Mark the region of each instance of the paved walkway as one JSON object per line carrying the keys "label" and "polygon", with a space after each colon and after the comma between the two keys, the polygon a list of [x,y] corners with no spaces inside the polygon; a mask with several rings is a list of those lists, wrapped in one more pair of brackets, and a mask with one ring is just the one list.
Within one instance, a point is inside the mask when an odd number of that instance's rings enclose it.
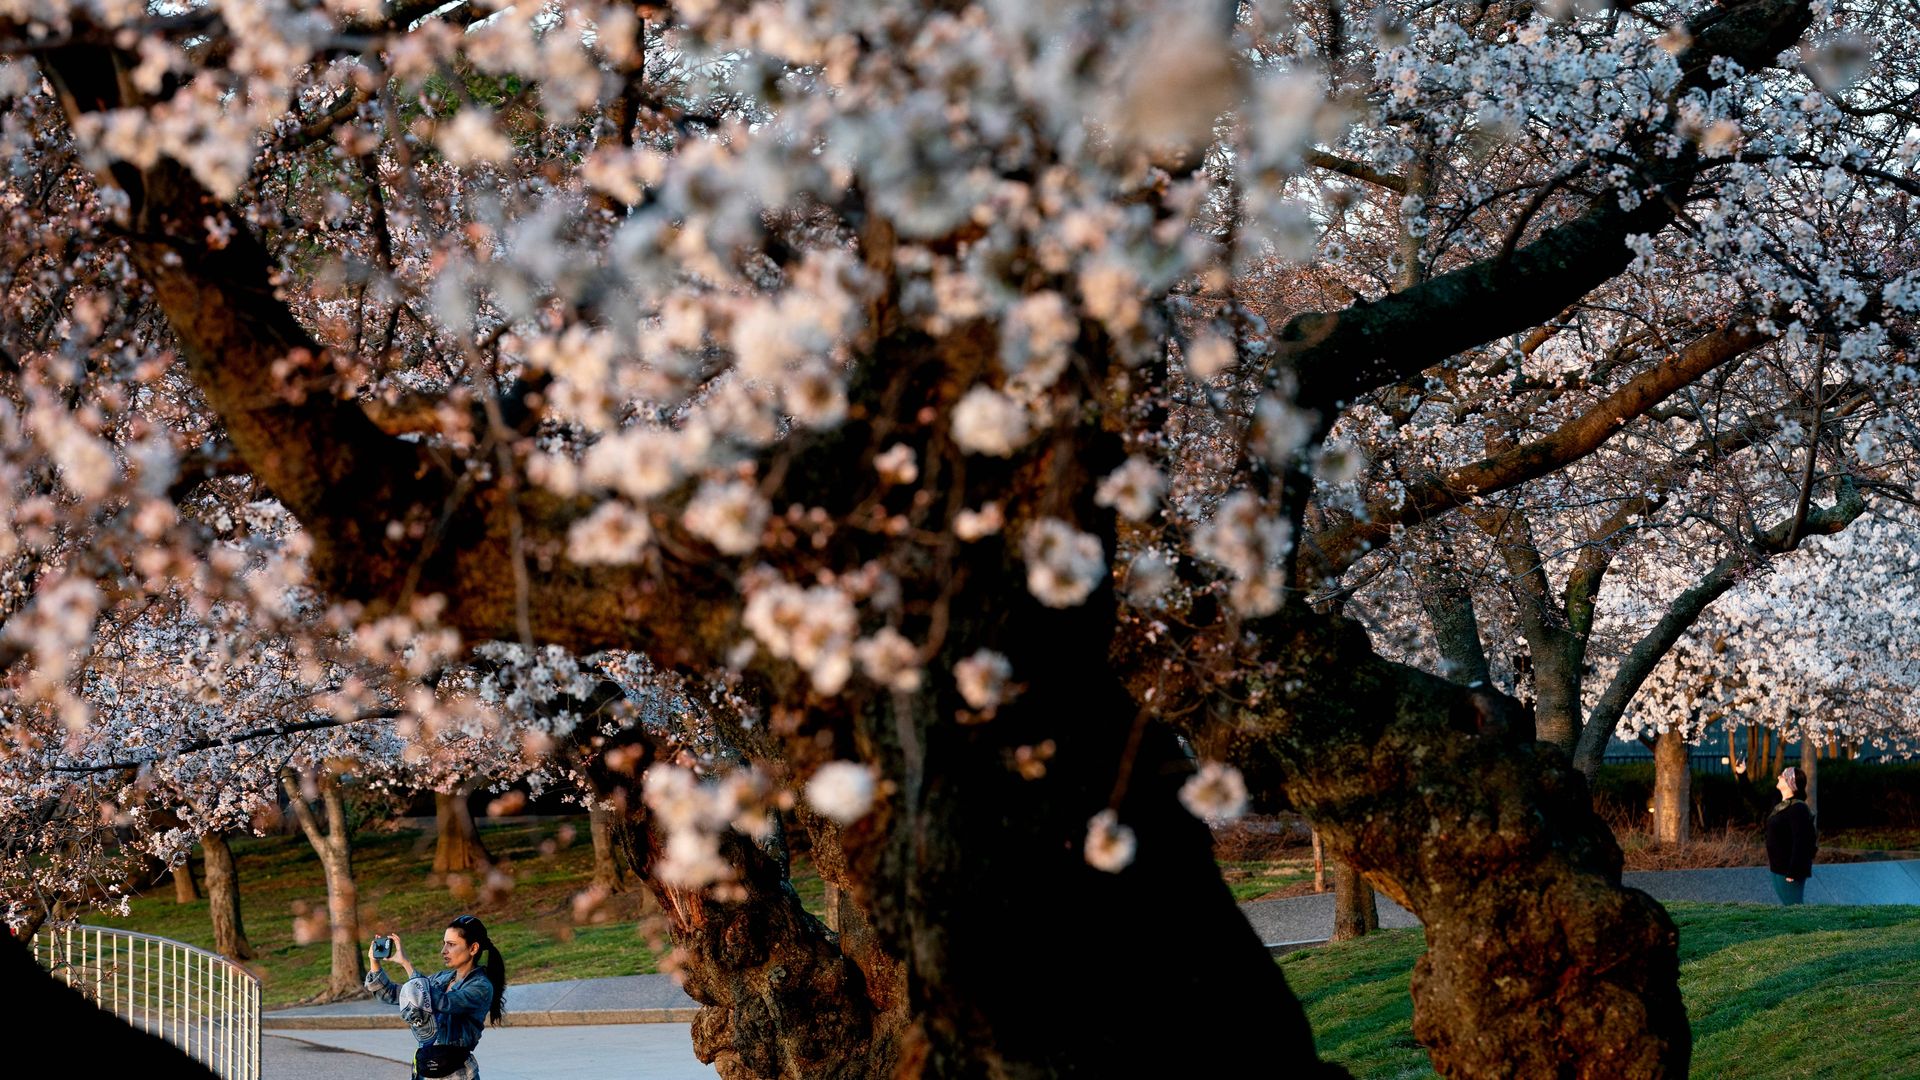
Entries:
{"label": "paved walkway", "polygon": [[[694,1058],[688,1023],[593,1025],[589,1026],[503,1027],[486,1031],[476,1052],[483,1080],[603,1080],[608,1077],[639,1077],[648,1080],[714,1080],[717,1071]],[[413,1042],[407,1032],[383,1030],[303,1030],[262,1034],[262,1080],[408,1080]]]}
{"label": "paved walkway", "polygon": [[[693,1055],[689,1023],[699,1006],[666,975],[643,975],[509,986],[507,1024],[486,1030],[477,1053],[485,1080],[592,1080],[615,1075],[660,1080],[710,1080],[718,1074]],[[262,1015],[263,1080],[406,1080],[414,1044],[395,1007],[365,998],[332,1004],[272,1011]]]}
{"label": "paved walkway", "polygon": [[[689,1023],[700,1007],[666,975],[639,975],[516,985],[510,979],[506,1004],[509,1027]],[[396,1008],[368,997],[333,1004],[285,1009],[263,1014],[262,1029],[273,1031],[345,1030],[405,1028]]]}
{"label": "paved walkway", "polygon": [[[1920,904],[1920,859],[1913,860],[1817,864],[1805,892],[1806,903],[1844,905]],[[1760,867],[1625,873],[1622,882],[1664,901],[1776,903],[1768,869]],[[1244,903],[1242,907],[1264,943],[1276,949],[1323,941],[1331,936],[1334,914],[1332,893]],[[1376,892],[1381,925],[1387,929],[1419,926],[1414,915]]]}

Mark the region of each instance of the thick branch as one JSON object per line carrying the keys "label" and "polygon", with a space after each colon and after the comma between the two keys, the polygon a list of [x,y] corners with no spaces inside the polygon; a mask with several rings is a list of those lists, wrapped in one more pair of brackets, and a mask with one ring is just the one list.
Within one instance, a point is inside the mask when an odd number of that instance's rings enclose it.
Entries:
{"label": "thick branch", "polygon": [[1311,149],[1303,156],[1307,164],[1398,193],[1404,193],[1407,188],[1406,178],[1377,170],[1363,163],[1355,161],[1318,149]]}
{"label": "thick branch", "polygon": [[1410,525],[1480,498],[1551,473],[1591,453],[1636,418],[1700,377],[1770,339],[1750,324],[1711,332],[1693,341],[1676,356],[1642,373],[1546,436],[1468,464],[1410,487],[1395,503],[1375,499],[1361,516],[1321,531],[1302,547],[1302,569],[1321,581],[1332,578],[1357,561],[1368,549],[1390,538],[1396,526]]}
{"label": "thick branch", "polygon": [[[1633,258],[1625,242],[1630,235],[1657,233],[1672,220],[1674,208],[1684,203],[1700,162],[1691,144],[1670,159],[1654,149],[1664,126],[1642,136],[1639,202],[1631,209],[1623,209],[1619,192],[1603,191],[1580,214],[1546,231],[1507,257],[1492,256],[1373,301],[1359,303],[1336,313],[1312,312],[1295,316],[1277,336],[1277,366],[1292,372],[1303,404],[1329,418],[1359,394],[1397,381],[1462,350],[1545,321],[1594,288],[1620,273]],[[1675,94],[1713,86],[1710,64],[1717,56],[1735,60],[1748,71],[1763,68],[1802,35],[1811,17],[1806,0],[1749,0],[1709,10],[1689,23],[1692,43],[1679,60],[1685,74]]]}
{"label": "thick branch", "polygon": [[[170,748],[165,756],[170,757],[262,739],[335,728],[380,719],[391,719],[401,714],[399,709],[379,709],[346,718],[329,718],[260,727],[224,736],[193,739]],[[139,768],[163,760],[162,754],[146,758],[118,760],[104,763],[70,766],[54,766],[50,771],[58,773],[94,773]]]}

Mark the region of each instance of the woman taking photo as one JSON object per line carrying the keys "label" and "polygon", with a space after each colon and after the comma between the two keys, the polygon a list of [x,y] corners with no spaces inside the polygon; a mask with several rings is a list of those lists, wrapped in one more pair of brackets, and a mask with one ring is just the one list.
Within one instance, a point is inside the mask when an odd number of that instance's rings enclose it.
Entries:
{"label": "woman taking photo", "polygon": [[408,979],[397,985],[382,970],[378,938],[369,951],[370,970],[365,979],[366,988],[387,1004],[396,1004],[418,1040],[413,1072],[414,1078],[452,1078],[478,1080],[478,1067],[472,1053],[488,1020],[501,1020],[506,982],[504,963],[481,921],[469,914],[456,917],[443,932],[441,955],[447,968],[429,977],[418,973],[405,954],[398,934],[389,935],[391,955],[385,958],[402,966]]}
{"label": "woman taking photo", "polygon": [[1810,876],[1817,846],[1814,817],[1805,800],[1807,778],[1803,770],[1790,766],[1783,770],[1776,783],[1783,801],[1771,812],[1765,827],[1765,844],[1775,892],[1783,905],[1802,904],[1806,879]]}

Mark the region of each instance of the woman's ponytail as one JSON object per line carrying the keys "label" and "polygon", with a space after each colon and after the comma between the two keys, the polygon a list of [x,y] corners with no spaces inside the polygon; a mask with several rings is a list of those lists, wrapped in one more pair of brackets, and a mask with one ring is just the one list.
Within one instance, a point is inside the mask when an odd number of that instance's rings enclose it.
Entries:
{"label": "woman's ponytail", "polygon": [[504,961],[497,946],[492,942],[483,923],[473,915],[460,915],[449,924],[449,928],[458,930],[469,944],[478,944],[484,957],[483,969],[492,988],[492,999],[489,1012],[490,1022],[497,1023],[503,1018],[506,984],[506,974]]}
{"label": "woman's ponytail", "polygon": [[497,946],[488,939],[485,945],[486,960],[484,969],[493,988],[493,997],[489,1014],[491,1022],[498,1024],[503,1016],[506,985],[506,973],[503,959]]}

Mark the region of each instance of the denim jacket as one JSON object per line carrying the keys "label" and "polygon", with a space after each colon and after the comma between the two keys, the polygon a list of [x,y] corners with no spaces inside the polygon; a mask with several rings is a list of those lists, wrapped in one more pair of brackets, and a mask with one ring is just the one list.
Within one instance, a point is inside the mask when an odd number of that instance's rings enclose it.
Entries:
{"label": "denim jacket", "polygon": [[[426,984],[424,996],[431,1009],[431,1023],[419,1023],[402,1013],[422,1045],[432,1044],[455,1045],[473,1049],[480,1039],[492,1001],[493,987],[485,972],[477,968],[455,986],[455,971],[445,969],[430,976],[418,975],[408,982],[422,981]],[[386,1004],[398,1004],[400,987],[380,969],[369,971],[365,979],[365,987]]]}

